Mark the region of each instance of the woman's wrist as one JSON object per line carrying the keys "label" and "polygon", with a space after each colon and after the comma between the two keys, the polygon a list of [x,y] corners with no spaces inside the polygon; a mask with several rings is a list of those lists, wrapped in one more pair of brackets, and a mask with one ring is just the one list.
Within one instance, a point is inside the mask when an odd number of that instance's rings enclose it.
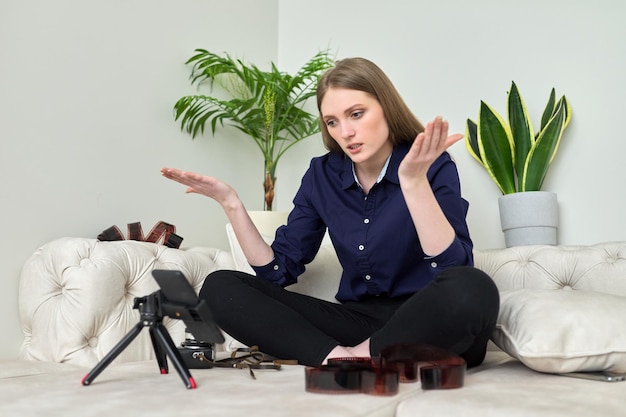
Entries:
{"label": "woman's wrist", "polygon": [[418,176],[406,178],[400,177],[399,178],[401,188],[404,193],[409,192],[415,192],[421,190],[430,190],[430,184],[426,176],[424,175],[422,176]]}
{"label": "woman's wrist", "polygon": [[239,212],[246,211],[245,207],[235,192],[234,195],[223,201],[219,203],[228,217],[232,214]]}

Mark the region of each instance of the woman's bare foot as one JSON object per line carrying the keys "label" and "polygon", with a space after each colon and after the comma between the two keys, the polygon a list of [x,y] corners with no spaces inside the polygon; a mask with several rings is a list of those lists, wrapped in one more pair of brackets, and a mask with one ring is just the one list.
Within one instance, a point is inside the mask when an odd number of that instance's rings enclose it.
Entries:
{"label": "woman's bare foot", "polygon": [[348,348],[341,346],[337,346],[332,350],[331,351],[324,360],[323,359],[322,365],[326,365],[329,359],[337,358],[352,357],[353,355],[348,349]]}
{"label": "woman's bare foot", "polygon": [[364,341],[358,345],[351,347],[347,348],[348,351],[352,353],[352,356],[357,357],[363,357],[367,358],[371,357],[370,348],[370,340],[369,338]]}
{"label": "woman's bare foot", "polygon": [[371,356],[370,351],[370,340],[369,338],[364,341],[358,345],[351,347],[336,346],[327,356],[322,363],[322,365],[326,365],[329,359],[338,358],[363,357],[368,358]]}

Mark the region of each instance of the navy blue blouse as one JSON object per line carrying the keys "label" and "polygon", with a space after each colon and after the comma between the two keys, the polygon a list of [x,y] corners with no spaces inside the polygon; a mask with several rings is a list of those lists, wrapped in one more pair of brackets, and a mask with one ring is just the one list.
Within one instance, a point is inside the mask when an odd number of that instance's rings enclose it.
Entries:
{"label": "navy blue blouse", "polygon": [[342,276],[336,298],[340,301],[358,300],[368,296],[404,297],[413,294],[428,284],[443,270],[452,266],[473,265],[472,244],[465,218],[469,204],[462,198],[456,165],[446,151],[429,168],[428,177],[435,196],[456,234],[454,241],[443,253],[433,257],[425,256],[399,184],[398,168],[410,145],[399,145],[393,150],[385,175],[366,195],[355,180],[351,160],[343,154],[332,152],[320,157],[313,158],[294,200],[294,207],[289,215],[287,225],[278,228],[272,247],[275,255],[273,262],[263,266],[253,267],[257,275],[283,286],[294,284],[305,269],[305,265],[314,259],[327,229],[343,269]]}

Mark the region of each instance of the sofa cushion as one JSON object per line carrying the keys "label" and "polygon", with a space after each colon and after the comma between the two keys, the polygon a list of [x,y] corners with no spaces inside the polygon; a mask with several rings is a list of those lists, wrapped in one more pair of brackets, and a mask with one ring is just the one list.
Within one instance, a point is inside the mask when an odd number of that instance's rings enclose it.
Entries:
{"label": "sofa cushion", "polygon": [[497,325],[492,337],[497,346],[532,369],[543,372],[557,373],[606,370],[626,373],[626,297],[592,291],[529,289],[501,291],[501,307]]}

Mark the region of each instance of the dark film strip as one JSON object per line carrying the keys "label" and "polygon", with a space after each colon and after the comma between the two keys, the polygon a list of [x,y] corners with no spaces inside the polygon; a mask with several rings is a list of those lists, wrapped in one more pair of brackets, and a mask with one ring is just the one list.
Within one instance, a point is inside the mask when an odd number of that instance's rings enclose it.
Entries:
{"label": "dark film strip", "polygon": [[305,368],[305,388],[306,392],[333,394],[362,393],[372,395],[395,395],[398,391],[399,383],[412,383],[420,380],[422,390],[459,388],[463,386],[466,367],[466,363],[464,359],[443,349],[428,345],[395,345],[384,349],[379,358],[338,358],[329,360],[327,365]]}

